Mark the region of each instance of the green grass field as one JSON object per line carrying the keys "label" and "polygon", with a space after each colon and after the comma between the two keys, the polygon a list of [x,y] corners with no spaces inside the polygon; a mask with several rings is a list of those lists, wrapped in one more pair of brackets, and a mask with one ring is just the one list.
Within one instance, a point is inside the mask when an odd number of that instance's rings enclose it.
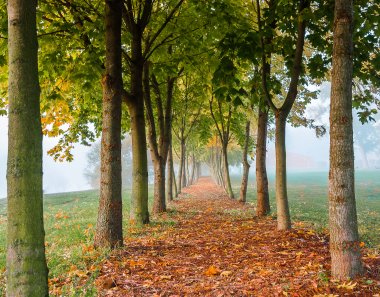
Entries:
{"label": "green grass field", "polygon": [[[46,195],[44,201],[47,256],[51,279],[58,278],[68,274],[88,270],[89,263],[100,262],[105,259],[108,251],[95,251],[91,248],[96,224],[98,201],[98,191],[84,191],[59,194]],[[326,229],[328,220],[327,201],[327,172],[323,173],[289,173],[288,178],[288,193],[293,221],[302,221],[318,230]],[[371,247],[380,248],[380,239],[378,235],[380,231],[380,171],[371,172],[356,172],[356,186],[359,226],[362,241]],[[6,201],[0,199],[0,295],[4,295],[4,285],[6,226]],[[62,296],[95,296],[93,282],[96,275],[96,271],[84,286],[80,286],[80,292],[76,292],[76,282],[71,282],[62,292]],[[124,219],[125,235],[129,230],[128,225],[129,201],[130,191],[124,191]],[[253,177],[249,182],[248,202],[255,204],[256,195]],[[274,175],[269,176],[272,213],[275,214],[274,193]],[[240,180],[239,176],[234,176],[233,180],[235,192],[238,193]]]}
{"label": "green grass field", "polygon": [[[302,172],[298,173],[288,173],[288,195],[292,220],[306,222],[314,228],[318,230],[326,230],[328,223],[328,172]],[[356,195],[359,229],[361,240],[365,242],[367,246],[380,248],[380,170],[375,171],[356,171]],[[275,215],[275,179],[273,174],[269,174],[270,197],[272,210],[272,214]],[[251,177],[247,198],[248,202],[256,204],[256,187],[252,185],[256,181]],[[239,187],[239,177],[235,176],[233,178],[235,192],[238,193]]]}

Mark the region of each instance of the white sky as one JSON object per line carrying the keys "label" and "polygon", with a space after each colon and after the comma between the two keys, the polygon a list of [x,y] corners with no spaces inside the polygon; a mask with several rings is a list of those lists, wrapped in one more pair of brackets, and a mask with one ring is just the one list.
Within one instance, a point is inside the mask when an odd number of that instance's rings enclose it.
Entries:
{"label": "white sky", "polygon": [[[47,155],[46,151],[54,146],[58,139],[54,139],[45,137],[44,140],[44,189],[45,193],[50,193],[72,191],[89,189],[90,188],[84,176],[84,171],[86,167],[87,160],[86,155],[90,148],[79,144],[75,146],[74,153],[74,161],[70,163],[66,162],[62,163],[53,161],[53,158]],[[8,125],[6,117],[0,115],[0,198],[6,197],[6,172]]]}

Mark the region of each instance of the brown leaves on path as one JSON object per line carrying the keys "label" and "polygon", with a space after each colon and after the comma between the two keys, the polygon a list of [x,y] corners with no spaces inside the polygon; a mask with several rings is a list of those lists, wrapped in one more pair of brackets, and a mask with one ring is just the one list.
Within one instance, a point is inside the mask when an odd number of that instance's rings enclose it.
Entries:
{"label": "brown leaves on path", "polygon": [[201,179],[197,184],[185,189],[180,199],[172,203],[169,218],[177,222],[176,226],[155,225],[143,229],[145,234],[136,234],[125,239],[124,249],[113,253],[109,259],[103,264],[100,275],[96,282],[100,296],[285,296],[376,296],[380,291],[380,256],[365,257],[367,273],[363,278],[350,282],[342,283],[329,279],[329,263],[328,240],[326,236],[319,235],[311,230],[295,226],[291,232],[276,232],[276,223],[272,218],[262,219],[253,218],[253,208],[239,203],[228,198],[223,191],[208,179]]}

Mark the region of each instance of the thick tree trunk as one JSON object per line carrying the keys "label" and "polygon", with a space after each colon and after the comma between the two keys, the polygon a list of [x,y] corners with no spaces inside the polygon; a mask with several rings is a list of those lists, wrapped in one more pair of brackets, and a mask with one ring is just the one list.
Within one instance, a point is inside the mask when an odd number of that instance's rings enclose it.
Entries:
{"label": "thick tree trunk", "polygon": [[276,194],[277,216],[277,226],[278,230],[287,230],[291,228],[290,212],[289,209],[287,193],[287,182],[286,155],[285,137],[286,125],[286,118],[281,111],[276,114],[275,142],[276,162]]}
{"label": "thick tree trunk", "polygon": [[154,160],[154,195],[153,212],[154,214],[158,214],[166,211],[165,189],[165,162],[161,159],[157,160]]}
{"label": "thick tree trunk", "polygon": [[234,194],[232,188],[229,171],[228,157],[227,154],[227,145],[225,142],[222,146],[222,152],[224,175],[225,185],[227,193],[229,197],[229,198],[234,199]]}
{"label": "thick tree trunk", "polygon": [[259,109],[259,114],[257,132],[256,155],[256,172],[257,194],[257,207],[256,214],[260,217],[264,216],[269,215],[270,211],[269,195],[268,186],[268,182],[266,166],[266,155],[267,135],[268,115],[268,111]]}
{"label": "thick tree trunk", "polygon": [[36,11],[37,1],[31,0],[8,0],[8,33],[9,71],[9,119],[7,177],[7,248],[6,267],[7,296],[48,296],[48,272],[45,255],[43,216],[42,155],[42,136],[40,114],[40,90],[38,76],[38,66],[37,55],[38,49],[36,29]]}
{"label": "thick tree trunk", "polygon": [[121,116],[122,94],[122,71],[121,48],[121,20],[122,0],[105,1],[106,54],[106,63],[105,61],[106,72],[103,78],[103,117],[102,126],[101,159],[100,196],[97,224],[94,245],[97,247],[105,247],[114,248],[123,244],[122,225],[122,185],[121,162]]}
{"label": "thick tree trunk", "polygon": [[132,149],[133,159],[132,186],[131,209],[130,218],[132,222],[139,225],[149,223],[148,200],[148,181],[147,158],[147,150],[144,111],[144,105],[142,99],[135,104],[131,105],[129,109],[131,121]]}
{"label": "thick tree trunk", "polygon": [[172,201],[173,199],[173,160],[172,149],[172,145],[170,145],[168,154],[167,165],[167,176],[166,193],[166,197],[168,201]]}
{"label": "thick tree trunk", "polygon": [[245,137],[245,141],[243,153],[243,175],[242,179],[240,192],[239,201],[245,203],[246,201],[246,197],[248,182],[249,172],[250,166],[248,160],[248,152],[250,137],[250,121],[247,121],[246,126]]}
{"label": "thick tree trunk", "polygon": [[333,42],[333,62],[331,92],[330,119],[330,160],[329,183],[329,213],[330,235],[330,249],[332,265],[332,274],[334,278],[342,279],[353,278],[362,273],[362,266],[358,232],[354,184],[354,161],[352,115],[352,82],[353,64],[352,60],[353,54],[353,5],[352,0],[335,0],[335,8]]}

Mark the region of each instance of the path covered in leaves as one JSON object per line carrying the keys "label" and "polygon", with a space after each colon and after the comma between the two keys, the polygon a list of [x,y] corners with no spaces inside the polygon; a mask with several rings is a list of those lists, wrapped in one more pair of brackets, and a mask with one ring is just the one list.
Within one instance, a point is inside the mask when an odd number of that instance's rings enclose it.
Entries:
{"label": "path covered in leaves", "polygon": [[163,223],[155,224],[141,230],[133,229],[125,240],[125,245],[123,249],[114,253],[102,266],[100,275],[96,281],[100,296],[290,296],[380,296],[380,257],[375,254],[366,254],[365,258],[367,273],[363,278],[349,282],[340,282],[332,280],[329,275],[328,237],[316,233],[297,224],[291,232],[277,232],[275,219],[258,219],[253,217],[254,209],[229,199],[222,190],[209,179],[203,177],[197,184],[185,189],[180,198],[169,206],[170,212],[162,218]]}

